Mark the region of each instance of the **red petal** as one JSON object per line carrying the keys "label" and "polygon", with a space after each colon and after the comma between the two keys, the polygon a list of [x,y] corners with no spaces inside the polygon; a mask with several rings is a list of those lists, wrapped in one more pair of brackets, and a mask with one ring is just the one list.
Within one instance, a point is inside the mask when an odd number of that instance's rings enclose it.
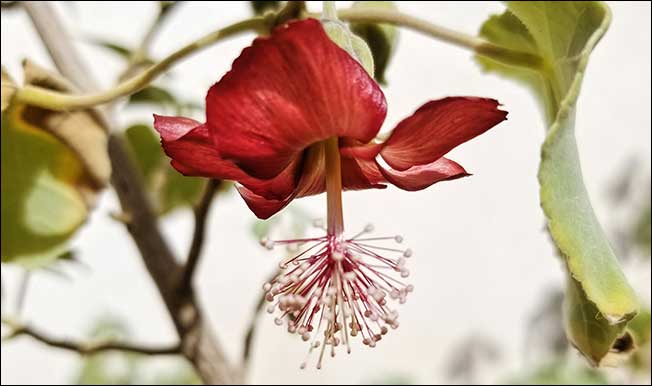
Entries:
{"label": "red petal", "polygon": [[303,163],[303,171],[299,182],[294,190],[286,198],[272,199],[262,197],[246,187],[240,186],[236,187],[250,209],[259,219],[266,219],[275,214],[289,204],[293,199],[321,193],[325,191],[325,181],[324,177],[325,171],[324,155],[322,146],[315,146],[305,151]]}
{"label": "red petal", "polygon": [[379,170],[374,161],[369,161],[344,157],[341,158],[342,172],[342,184],[344,190],[360,190],[376,188],[377,189],[383,189],[387,187],[385,184],[386,180]]}
{"label": "red petal", "polygon": [[247,176],[233,162],[222,159],[213,142],[207,126],[189,118],[181,117],[174,117],[154,115],[154,128],[161,134],[162,144],[165,152],[172,160],[172,166],[184,175],[236,180],[242,179]]}
{"label": "red petal", "polygon": [[400,122],[385,143],[381,155],[390,166],[397,170],[406,170],[415,165],[422,165],[431,163],[437,160],[457,146],[483,133],[502,121],[506,119],[507,112],[498,109],[498,102],[492,99],[472,97],[449,97],[438,100],[430,101],[421,107],[411,116]]}
{"label": "red petal", "polygon": [[296,187],[301,164],[301,158],[297,157],[280,173],[275,178],[268,180],[262,180],[251,177],[238,168],[232,161],[223,159],[214,144],[207,125],[184,117],[168,117],[155,115],[154,126],[161,136],[164,150],[168,156],[172,158],[171,165],[182,174],[189,176],[198,176],[238,181],[256,194],[268,198],[285,198],[294,191]]}
{"label": "red petal", "polygon": [[441,181],[451,180],[463,177],[469,176],[462,166],[453,161],[443,157],[433,162],[425,165],[414,166],[404,171],[383,168],[380,164],[376,164],[378,169],[387,180],[387,181],[404,190],[411,191],[421,190]]}
{"label": "red petal", "polygon": [[268,37],[260,37],[235,60],[231,71],[209,90],[206,100],[208,123],[216,129],[213,135],[217,139],[220,153],[233,161],[253,177],[269,178],[278,174],[303,150],[315,142],[334,136],[355,138],[365,143],[374,138],[385,118],[386,102],[382,91],[356,60],[330,40],[317,20],[307,19],[279,27]]}

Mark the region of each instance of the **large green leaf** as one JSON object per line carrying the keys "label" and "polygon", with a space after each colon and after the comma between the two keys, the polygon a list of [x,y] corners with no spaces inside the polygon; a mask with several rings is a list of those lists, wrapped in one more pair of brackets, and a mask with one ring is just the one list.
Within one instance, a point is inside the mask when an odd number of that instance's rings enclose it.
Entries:
{"label": "large green leaf", "polygon": [[[530,69],[518,68],[483,57],[477,58],[486,70],[495,71],[524,83],[532,89],[544,105],[548,131],[542,148],[539,175],[541,204],[548,221],[548,228],[567,265],[571,283],[567,292],[567,333],[572,343],[595,365],[609,363],[608,354],[618,351],[627,323],[637,314],[638,300],[628,283],[593,211],[583,180],[575,137],[575,108],[590,53],[608,28],[611,17],[608,7],[602,2],[508,2],[506,13],[491,18],[483,25],[480,34],[492,42],[510,48],[538,55],[542,58],[540,65]],[[590,309],[595,311],[592,316],[587,313]]]}
{"label": "large green leaf", "polygon": [[149,125],[137,124],[128,128],[125,132],[125,136],[130,147],[135,160],[143,176],[145,184],[159,213],[166,214],[177,208],[191,206],[197,203],[205,188],[206,180],[201,178],[183,176],[169,165],[169,160],[162,151],[158,137]]}
{"label": "large green leaf", "polygon": [[[30,268],[35,268],[51,261],[65,252],[67,241],[85,221],[94,202],[96,192],[108,182],[110,169],[106,147],[106,133],[91,113],[83,111],[69,112],[55,112],[11,102],[2,115],[1,140],[1,178],[2,236],[1,253],[3,262],[18,262]],[[25,82],[62,91],[70,91],[64,80],[27,62],[25,66]]]}

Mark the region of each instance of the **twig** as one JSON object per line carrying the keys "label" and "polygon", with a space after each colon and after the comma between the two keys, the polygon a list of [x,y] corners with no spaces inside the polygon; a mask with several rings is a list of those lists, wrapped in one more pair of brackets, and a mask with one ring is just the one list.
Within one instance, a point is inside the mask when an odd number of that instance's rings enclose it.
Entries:
{"label": "twig", "polygon": [[[236,375],[229,365],[223,350],[211,328],[205,320],[192,291],[180,293],[177,286],[182,270],[158,228],[157,219],[136,168],[120,135],[113,134],[109,136],[108,149],[113,171],[111,180],[120,201],[123,211],[132,215],[132,221],[126,225],[140,252],[144,263],[165,304],[179,336],[181,344],[181,352],[192,364],[203,381],[208,384],[229,384],[234,382]],[[95,83],[86,67],[81,61],[58,17],[48,2],[24,2],[25,7],[59,71],[82,90],[91,91],[96,89]],[[106,111],[98,111],[103,124],[110,129],[113,125]]]}
{"label": "twig", "polygon": [[83,342],[67,339],[53,337],[33,327],[17,325],[4,320],[3,323],[11,325],[13,330],[4,341],[21,336],[28,336],[36,340],[49,346],[79,353],[81,355],[89,355],[107,351],[119,351],[135,353],[146,355],[169,355],[180,354],[181,350],[179,344],[170,346],[154,347],[118,342],[105,341],[91,342]]}
{"label": "twig", "polygon": [[[219,41],[245,31],[258,31],[267,29],[267,20],[260,17],[255,17],[238,22],[208,34],[201,38],[188,44],[147,69],[108,90],[87,94],[78,95],[63,93],[35,86],[28,85],[18,89],[14,96],[14,100],[23,102],[32,105],[54,110],[64,110],[76,108],[91,107],[112,101],[118,98],[134,93],[149,85],[152,81],[179,61],[198,51],[207,47]],[[61,58],[62,62],[67,64],[67,59]],[[35,7],[26,7],[28,10]]]}
{"label": "twig", "polygon": [[194,209],[195,226],[191,245],[179,288],[184,291],[192,286],[192,279],[203,247],[207,216],[214,198],[216,192],[221,184],[221,180],[214,179],[210,179],[207,184],[201,200]]}
{"label": "twig", "polygon": [[[251,357],[251,352],[253,344],[253,340],[255,333],[257,322],[259,315],[263,309],[265,304],[265,298],[266,294],[263,292],[255,306],[253,310],[252,316],[245,337],[244,345],[242,362],[242,366],[243,374],[247,374],[248,369]],[[283,271],[277,268],[267,281],[267,282],[271,282],[275,278]]]}

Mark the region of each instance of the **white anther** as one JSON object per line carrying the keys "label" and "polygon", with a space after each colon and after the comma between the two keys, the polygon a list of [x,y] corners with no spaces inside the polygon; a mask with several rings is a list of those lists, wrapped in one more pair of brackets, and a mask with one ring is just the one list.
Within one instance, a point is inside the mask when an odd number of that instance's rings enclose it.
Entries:
{"label": "white anther", "polygon": [[306,333],[302,334],[302,340],[304,341],[308,341],[310,338],[310,334]]}
{"label": "white anther", "polygon": [[271,290],[272,286],[271,283],[266,282],[265,284],[264,282],[262,289],[263,287],[263,290],[267,292]]}
{"label": "white anther", "polygon": [[413,251],[409,248],[405,250],[403,254],[404,257],[407,258],[411,257],[413,255]]}
{"label": "white anther", "polygon": [[414,286],[411,284],[410,284],[406,286],[405,290],[409,293],[413,292],[414,290]]}
{"label": "white anther", "polygon": [[396,262],[397,266],[401,267],[405,265],[406,263],[406,259],[402,257],[398,259],[397,260]]}
{"label": "white anther", "polygon": [[369,233],[369,232],[373,232],[374,228],[374,225],[372,224],[367,224],[364,228],[364,232]]}
{"label": "white anther", "polygon": [[270,306],[265,310],[270,314],[274,313],[275,309],[275,307],[276,306],[272,305]]}
{"label": "white anther", "polygon": [[275,317],[274,322],[277,326],[281,326],[283,324],[283,320],[280,318],[276,318]]}
{"label": "white anther", "polygon": [[336,261],[342,261],[344,258],[344,254],[338,251],[334,251],[331,253],[331,257]]}
{"label": "white anther", "polygon": [[408,269],[406,268],[402,268],[400,272],[400,274],[402,278],[406,278],[408,277],[410,273]]}
{"label": "white anther", "polygon": [[272,250],[274,246],[274,242],[272,241],[267,237],[263,237],[260,241],[260,245],[264,247],[269,250]]}
{"label": "white anther", "polygon": [[404,242],[403,241],[403,237],[400,235],[396,235],[394,238],[395,242],[400,243]]}

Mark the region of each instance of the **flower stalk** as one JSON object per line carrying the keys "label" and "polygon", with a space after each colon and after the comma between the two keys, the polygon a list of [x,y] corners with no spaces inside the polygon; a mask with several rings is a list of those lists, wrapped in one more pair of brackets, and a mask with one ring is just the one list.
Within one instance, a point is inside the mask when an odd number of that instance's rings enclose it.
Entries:
{"label": "flower stalk", "polygon": [[326,168],[325,175],[327,202],[327,234],[340,238],[344,231],[342,196],[342,179],[340,155],[338,141],[338,137],[332,137],[324,142],[325,150],[325,162]]}

